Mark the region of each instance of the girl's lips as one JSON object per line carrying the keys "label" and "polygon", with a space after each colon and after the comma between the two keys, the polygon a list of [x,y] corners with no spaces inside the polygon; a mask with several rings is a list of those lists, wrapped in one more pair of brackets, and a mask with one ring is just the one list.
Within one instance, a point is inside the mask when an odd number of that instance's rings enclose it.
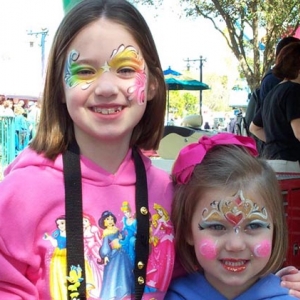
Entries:
{"label": "girl's lips", "polygon": [[118,106],[116,107],[103,108],[97,107],[93,107],[92,110],[97,113],[105,115],[108,115],[118,113],[122,111],[122,106]]}
{"label": "girl's lips", "polygon": [[220,261],[224,269],[230,272],[241,272],[245,270],[249,261],[250,260],[236,259],[223,259]]}

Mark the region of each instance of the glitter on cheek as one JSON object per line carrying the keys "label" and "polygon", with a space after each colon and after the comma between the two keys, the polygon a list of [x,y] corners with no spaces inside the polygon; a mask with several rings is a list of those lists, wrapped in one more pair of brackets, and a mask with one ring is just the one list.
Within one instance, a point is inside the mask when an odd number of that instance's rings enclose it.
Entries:
{"label": "glitter on cheek", "polygon": [[216,258],[217,256],[217,249],[214,241],[213,241],[209,239],[204,239],[199,243],[198,247],[200,254],[204,256],[207,259],[211,260]]}
{"label": "glitter on cheek", "polygon": [[264,241],[263,241],[259,244],[258,244],[254,247],[253,251],[256,257],[266,257],[270,255],[271,253],[272,245],[270,241],[266,240]]}

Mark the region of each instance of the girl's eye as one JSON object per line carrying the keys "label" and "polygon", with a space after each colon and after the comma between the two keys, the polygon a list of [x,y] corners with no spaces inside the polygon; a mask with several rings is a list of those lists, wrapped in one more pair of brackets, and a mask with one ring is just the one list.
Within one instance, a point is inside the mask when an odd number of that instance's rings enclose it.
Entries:
{"label": "girl's eye", "polygon": [[136,70],[132,68],[128,67],[124,67],[124,68],[118,70],[118,73],[125,76],[131,76],[135,74],[136,72]]}
{"label": "girl's eye", "polygon": [[80,78],[85,79],[88,77],[90,77],[96,74],[96,70],[93,68],[89,66],[82,65],[76,64],[75,63],[71,65],[70,71],[72,76],[77,76],[80,80]]}
{"label": "girl's eye", "polygon": [[254,230],[255,229],[261,228],[261,224],[255,223],[253,223],[246,226],[248,227],[246,228]]}
{"label": "girl's eye", "polygon": [[220,224],[213,224],[208,227],[209,229],[218,231],[222,230],[226,230],[225,226]]}
{"label": "girl's eye", "polygon": [[80,70],[80,72],[79,70],[77,74],[82,75],[87,75],[94,74],[94,72],[90,70]]}
{"label": "girl's eye", "polygon": [[199,229],[201,230],[205,230],[220,231],[225,231],[226,229],[226,228],[223,224],[217,223],[213,223],[207,222],[209,223],[204,222],[199,224],[198,225]]}
{"label": "girl's eye", "polygon": [[270,229],[270,224],[266,222],[251,222],[253,223],[249,223],[246,227],[245,230],[254,230],[263,229],[265,228]]}
{"label": "girl's eye", "polygon": [[96,73],[92,70],[86,69],[81,69],[83,70],[79,70],[77,73],[77,75],[81,76],[92,75]]}

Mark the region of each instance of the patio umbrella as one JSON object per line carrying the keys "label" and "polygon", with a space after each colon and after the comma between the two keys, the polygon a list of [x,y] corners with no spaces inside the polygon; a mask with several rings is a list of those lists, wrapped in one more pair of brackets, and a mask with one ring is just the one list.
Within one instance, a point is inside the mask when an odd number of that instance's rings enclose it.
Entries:
{"label": "patio umbrella", "polygon": [[166,75],[178,76],[182,75],[181,73],[172,69],[171,68],[169,65],[168,69],[164,70],[163,73],[166,77]]}
{"label": "patio umbrella", "polygon": [[163,71],[168,92],[167,97],[167,121],[169,121],[169,91],[172,90],[195,90],[193,91],[201,90],[205,90],[210,89],[208,85],[204,83],[189,77],[183,75],[179,72],[171,69],[171,67],[167,68],[169,69]]}
{"label": "patio umbrella", "polygon": [[171,90],[204,90],[209,89],[209,86],[206,84],[197,80],[190,78],[185,78],[179,79],[172,77],[165,76],[165,83],[166,81],[168,91]]}

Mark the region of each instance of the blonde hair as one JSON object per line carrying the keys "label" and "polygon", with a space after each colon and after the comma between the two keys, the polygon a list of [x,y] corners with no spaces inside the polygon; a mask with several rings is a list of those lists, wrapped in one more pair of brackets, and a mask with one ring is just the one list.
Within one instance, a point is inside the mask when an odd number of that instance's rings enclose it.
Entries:
{"label": "blonde hair", "polygon": [[16,115],[20,115],[24,114],[25,111],[24,110],[21,106],[17,105],[14,107],[14,112]]}
{"label": "blonde hair", "polygon": [[187,240],[191,235],[191,222],[196,206],[205,192],[222,188],[226,191],[229,190],[241,190],[246,191],[250,189],[258,194],[264,199],[266,208],[274,225],[272,251],[271,256],[267,264],[259,274],[260,277],[276,271],[281,267],[286,255],[287,247],[288,243],[287,238],[287,226],[284,211],[282,195],[276,175],[272,169],[265,160],[259,159],[252,156],[241,147],[233,145],[214,146],[206,155],[202,162],[195,167],[193,174],[189,182],[183,185],[176,185],[171,217],[175,231],[175,246],[180,260],[185,269],[189,272],[193,272],[197,269],[201,269],[195,254],[194,247],[189,244]]}

